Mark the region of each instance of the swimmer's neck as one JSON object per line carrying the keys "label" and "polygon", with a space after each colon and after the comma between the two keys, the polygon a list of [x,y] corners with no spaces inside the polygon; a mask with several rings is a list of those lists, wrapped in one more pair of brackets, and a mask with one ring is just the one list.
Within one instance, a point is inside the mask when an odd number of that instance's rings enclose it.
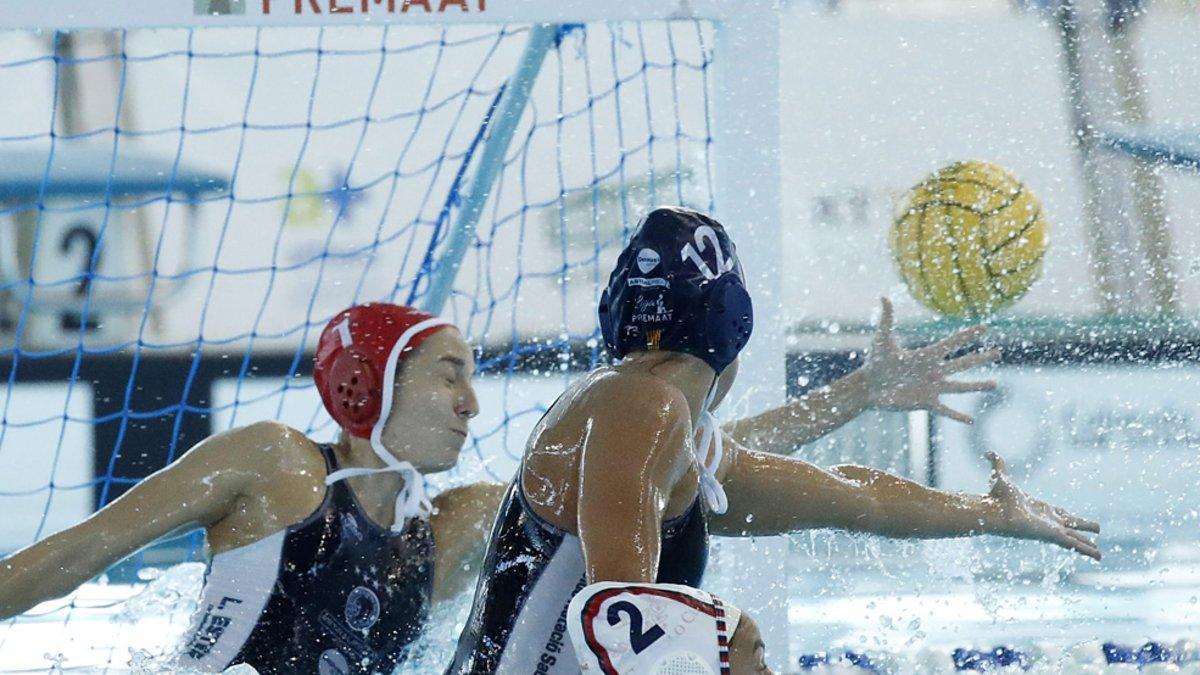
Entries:
{"label": "swimmer's neck", "polygon": [[636,372],[648,374],[670,383],[683,393],[691,411],[693,427],[698,424],[711,388],[715,385],[716,374],[710,366],[697,357],[680,352],[668,351],[642,351],[629,354],[616,367],[616,371],[628,373]]}
{"label": "swimmer's neck", "polygon": [[[372,519],[385,527],[390,527],[394,518],[394,503],[405,483],[404,475],[396,471],[362,476],[357,476],[345,479],[360,504]],[[340,469],[361,467],[375,469],[385,467],[384,463],[371,447],[369,440],[354,437],[343,431],[333,448]]]}

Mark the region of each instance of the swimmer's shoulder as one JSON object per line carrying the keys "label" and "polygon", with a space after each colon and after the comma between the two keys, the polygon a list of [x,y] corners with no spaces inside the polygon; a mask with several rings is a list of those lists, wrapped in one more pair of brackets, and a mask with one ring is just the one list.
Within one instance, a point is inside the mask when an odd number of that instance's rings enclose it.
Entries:
{"label": "swimmer's shoulder", "polygon": [[318,445],[301,432],[278,421],[266,420],[235,428],[216,434],[195,448],[192,452],[205,455],[204,461],[225,467],[253,472],[266,481],[273,481],[281,476],[296,475],[312,475],[323,479],[325,472],[324,459]]}
{"label": "swimmer's shoulder", "polygon": [[225,431],[211,437],[187,454],[204,453],[209,455],[211,479],[236,482],[238,487],[229,507],[221,518],[208,525],[209,552],[216,553],[247,545],[302,519],[314,511],[325,496],[326,465],[319,446],[296,429],[275,421],[263,421]]}
{"label": "swimmer's shoulder", "polygon": [[615,369],[608,369],[599,373],[590,381],[580,402],[586,404],[591,415],[597,423],[615,424],[644,428],[647,433],[657,433],[673,429],[690,429],[691,415],[686,398],[681,390],[668,382],[651,374],[639,372],[622,372]]}
{"label": "swimmer's shoulder", "polygon": [[[540,449],[579,444],[582,450],[597,446],[612,446],[607,452],[623,453],[627,451],[641,457],[649,447],[675,454],[687,452],[686,439],[690,434],[691,418],[686,398],[677,387],[653,375],[635,372],[623,372],[614,368],[598,368],[571,386],[555,403],[534,429],[530,437],[528,458],[537,461]],[[557,459],[560,453],[552,452]]]}
{"label": "swimmer's shoulder", "polygon": [[586,406],[588,430],[583,440],[578,497],[582,505],[591,486],[590,494],[607,495],[622,494],[632,485],[648,485],[670,498],[665,506],[665,518],[680,515],[695,498],[695,483],[683,480],[695,463],[690,446],[691,418],[686,397],[677,387],[650,373],[614,371],[594,381],[588,392],[590,406]]}
{"label": "swimmer's shoulder", "polygon": [[589,383],[588,391],[590,395],[604,398],[612,406],[642,406],[651,404],[656,408],[687,414],[688,410],[685,396],[679,388],[663,379],[644,372],[625,372],[611,368],[597,372]]}

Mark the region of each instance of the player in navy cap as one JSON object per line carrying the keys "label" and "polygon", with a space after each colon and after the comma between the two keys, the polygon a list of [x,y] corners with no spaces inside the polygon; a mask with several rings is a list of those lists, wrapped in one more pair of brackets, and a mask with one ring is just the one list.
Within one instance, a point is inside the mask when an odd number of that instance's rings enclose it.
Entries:
{"label": "player in navy cap", "polygon": [[718,222],[696,211],[663,208],[654,211],[643,221],[619,257],[606,290],[602,294],[598,310],[601,330],[611,355],[620,358],[631,352],[652,349],[687,353],[705,362],[719,376],[748,342],[753,328],[753,310],[734,245]]}
{"label": "player in navy cap", "polygon": [[945,359],[979,333],[977,328],[922,350],[901,350],[890,337],[890,305],[866,367],[828,391],[720,429],[712,415],[737,376],[737,356],[752,335],[754,315],[735,246],[719,222],[683,207],[655,209],[642,220],[618,260],[599,305],[599,319],[607,347],[620,364],[599,367],[570,387],[550,408],[531,434],[520,469],[498,513],[470,615],[450,673],[690,673],[767,672],[755,623],[736,608],[699,589],[706,564],[708,535],[757,536],[831,527],[902,537],[948,537],[989,534],[1048,541],[1098,558],[1095,544],[1078,532],[1098,526],[1025,495],[1008,478],[997,456],[991,493],[978,496],[941,492],[871,468],[845,466],[827,470],[772,452],[850,419],[835,406],[920,407],[955,415],[938,402],[939,394],[991,383],[954,383],[944,376],[996,357],[987,352]]}

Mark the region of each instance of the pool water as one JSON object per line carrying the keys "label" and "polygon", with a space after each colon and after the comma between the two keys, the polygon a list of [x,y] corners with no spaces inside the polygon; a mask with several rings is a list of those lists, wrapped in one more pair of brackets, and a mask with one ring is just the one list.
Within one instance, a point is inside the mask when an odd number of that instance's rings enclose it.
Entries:
{"label": "pool water", "polygon": [[[955,648],[987,652],[998,646],[1014,647],[1028,659],[1034,673],[1137,672],[1136,664],[1106,665],[1102,643],[1113,642],[1136,650],[1150,640],[1171,647],[1176,664],[1147,664],[1139,672],[1200,672],[1200,648],[1187,640],[1200,638],[1200,541],[1175,538],[1155,546],[1137,541],[1105,541],[1105,560],[1100,564],[1038,544],[993,538],[904,542],[815,531],[790,538],[788,586],[791,646],[787,672],[798,671],[802,656],[818,672],[865,672],[838,658],[845,650],[865,655],[884,672],[909,673],[953,672]],[[146,570],[147,584],[87,584],[69,598],[45,604],[0,628],[0,673],[84,672],[115,673],[158,673],[168,669],[170,651],[188,626],[202,579],[203,565],[189,562],[160,572]],[[433,628],[419,646],[415,660],[402,668],[404,673],[440,673],[464,619],[470,593],[438,610]],[[740,582],[717,571],[708,584],[714,591]],[[782,665],[778,646],[767,645]]]}

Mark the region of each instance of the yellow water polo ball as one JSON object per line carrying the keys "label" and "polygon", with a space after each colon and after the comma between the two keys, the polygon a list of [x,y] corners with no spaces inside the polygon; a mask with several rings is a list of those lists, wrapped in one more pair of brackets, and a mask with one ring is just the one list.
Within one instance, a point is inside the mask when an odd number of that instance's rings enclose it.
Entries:
{"label": "yellow water polo ball", "polygon": [[1028,291],[1041,274],[1047,246],[1047,226],[1039,201],[1017,177],[998,165],[982,161],[962,161],[943,167],[907,192],[898,205],[888,241],[901,276],[913,296],[924,306],[949,317],[976,318],[988,317],[1012,305]]}

